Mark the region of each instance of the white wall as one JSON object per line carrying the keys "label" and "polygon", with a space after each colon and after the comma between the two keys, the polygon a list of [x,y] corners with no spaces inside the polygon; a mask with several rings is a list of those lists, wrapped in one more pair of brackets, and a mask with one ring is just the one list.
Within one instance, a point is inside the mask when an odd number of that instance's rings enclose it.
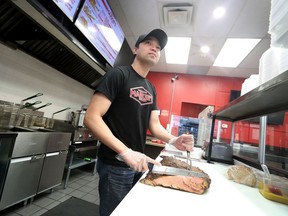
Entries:
{"label": "white wall", "polygon": [[53,104],[51,105],[39,110],[45,113],[44,117],[51,117],[53,113],[67,107],[71,107],[71,109],[54,115],[56,119],[68,120],[70,115],[71,111],[79,110],[83,104],[88,104],[91,97],[94,91],[82,84],[72,79],[44,63],[26,54],[19,50],[14,50],[1,44],[0,45],[0,100],[8,101],[16,103],[20,103],[21,100],[40,92],[45,95],[30,100],[27,102],[34,102],[38,100],[42,101],[42,103],[34,106],[38,107],[50,102]]}

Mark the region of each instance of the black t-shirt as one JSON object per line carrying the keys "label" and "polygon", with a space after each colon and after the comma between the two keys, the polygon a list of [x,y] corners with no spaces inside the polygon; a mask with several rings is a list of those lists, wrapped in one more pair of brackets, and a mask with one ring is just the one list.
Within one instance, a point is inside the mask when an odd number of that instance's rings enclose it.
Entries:
{"label": "black t-shirt", "polygon": [[[103,78],[97,87],[95,92],[100,92],[106,96],[112,103],[106,114],[102,117],[114,135],[126,145],[133,150],[141,152],[144,152],[144,150],[146,139],[146,132],[149,126],[149,122],[151,111],[157,109],[156,102],[156,92],[154,86],[146,79],[142,77],[130,66],[123,66],[114,68],[105,74]],[[126,166],[126,164],[115,159],[116,153],[103,144],[99,147],[98,157],[108,164],[122,166]]]}

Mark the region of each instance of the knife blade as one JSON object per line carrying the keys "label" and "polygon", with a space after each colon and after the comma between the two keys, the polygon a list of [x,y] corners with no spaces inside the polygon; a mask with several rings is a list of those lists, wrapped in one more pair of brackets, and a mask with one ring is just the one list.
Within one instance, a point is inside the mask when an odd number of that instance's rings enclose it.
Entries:
{"label": "knife blade", "polygon": [[196,172],[191,170],[177,168],[173,167],[163,166],[158,166],[154,165],[152,171],[152,173],[158,174],[171,175],[175,176],[178,175],[183,176],[200,177],[209,178],[208,174]]}

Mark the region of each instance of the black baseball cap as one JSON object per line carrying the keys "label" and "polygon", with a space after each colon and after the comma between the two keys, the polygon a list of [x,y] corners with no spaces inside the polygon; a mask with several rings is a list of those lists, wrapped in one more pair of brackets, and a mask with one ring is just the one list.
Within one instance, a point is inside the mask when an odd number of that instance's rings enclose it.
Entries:
{"label": "black baseball cap", "polygon": [[144,41],[148,39],[150,38],[148,37],[155,37],[158,41],[162,51],[163,47],[164,48],[167,43],[168,39],[167,35],[163,30],[159,29],[155,29],[150,32],[151,33],[140,35],[139,37],[135,44],[135,47],[139,47],[139,44]]}

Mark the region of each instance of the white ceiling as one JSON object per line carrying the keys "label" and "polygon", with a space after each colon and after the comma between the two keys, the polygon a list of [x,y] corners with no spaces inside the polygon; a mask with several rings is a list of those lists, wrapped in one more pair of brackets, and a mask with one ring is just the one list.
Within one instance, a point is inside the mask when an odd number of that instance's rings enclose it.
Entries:
{"label": "white ceiling", "polygon": [[[268,34],[269,18],[271,4],[270,0],[176,0],[172,1],[166,0],[110,0],[109,3],[116,17],[124,32],[126,38],[132,49],[139,35],[146,33],[155,28],[161,28],[170,36],[178,37],[185,36],[191,37],[192,41],[188,63],[187,65],[165,64],[165,52],[162,50],[160,62],[150,71],[164,72],[206,75],[236,77],[247,78],[252,74],[258,74],[259,62],[260,57],[270,46],[270,35]],[[262,40],[240,64],[237,68],[224,68],[212,66],[226,39],[229,38],[261,38]],[[164,25],[163,10],[163,6],[172,5],[192,5],[193,7],[191,24],[171,26]],[[224,6],[226,9],[226,14],[223,18],[216,20],[212,18],[212,11],[219,6]],[[210,53],[206,55],[201,54],[199,50],[201,45],[207,45],[211,47]]]}

